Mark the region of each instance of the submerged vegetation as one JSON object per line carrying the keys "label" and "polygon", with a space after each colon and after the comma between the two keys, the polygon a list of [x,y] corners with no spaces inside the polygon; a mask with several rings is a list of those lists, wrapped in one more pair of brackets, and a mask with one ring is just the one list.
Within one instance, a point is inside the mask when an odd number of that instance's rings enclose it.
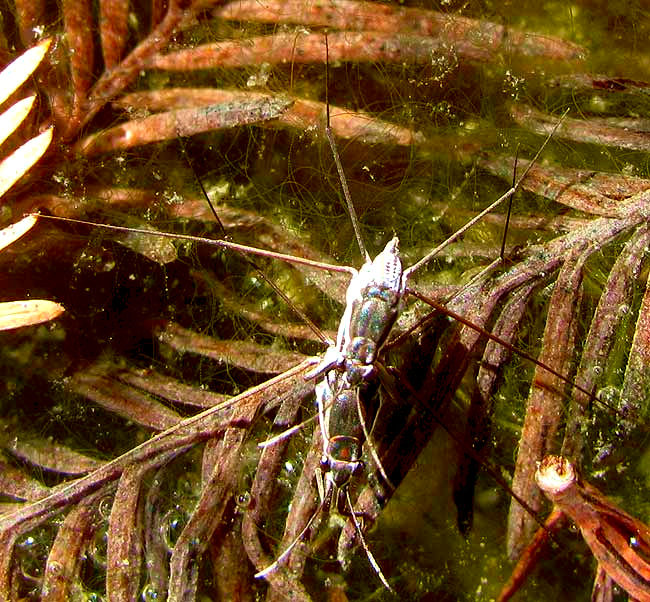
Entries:
{"label": "submerged vegetation", "polygon": [[[549,509],[534,481],[536,463],[549,453],[567,455],[595,486],[647,523],[647,329],[648,167],[647,115],[650,68],[639,41],[648,39],[640,6],[618,15],[613,7],[536,5],[495,13],[479,2],[441,7],[427,2],[278,1],[62,2],[59,13],[42,1],[16,0],[4,14],[0,52],[4,65],[43,38],[52,45],[30,84],[39,107],[5,144],[12,149],[51,125],[54,139],[44,158],[2,198],[2,228],[30,212],[133,228],[130,233],[44,219],[0,255],[1,300],[44,298],[58,301],[67,311],[53,323],[2,333],[0,417],[0,599],[253,599],[264,595],[295,599],[390,598],[367,561],[350,521],[341,529],[324,519],[309,532],[285,565],[264,580],[254,579],[297,535],[317,506],[315,476],[322,449],[313,421],[263,452],[257,444],[313,415],[313,382],[303,380],[307,358],[325,350],[324,340],[295,313],[294,305],[333,340],[345,304],[346,275],[232,252],[215,246],[159,237],[158,232],[219,238],[330,264],[361,265],[324,127],[326,98],[331,106],[331,122],[367,246],[373,257],[396,233],[405,265],[409,267],[510,187],[514,172],[521,175],[565,110],[570,110],[517,193],[503,263],[469,288],[462,287],[499,254],[506,208],[499,207],[413,275],[412,288],[550,366],[580,389],[415,298],[410,299],[381,358],[396,383],[392,392],[379,387],[380,410],[371,434],[372,446],[396,492],[378,476],[372,453],[351,492],[372,552],[401,599],[493,599],[535,529]],[[568,529],[521,595],[587,599],[594,557]],[[511,505],[506,483],[531,507]],[[325,77],[325,32],[330,46],[329,82]],[[216,219],[201,193],[204,188],[217,208]],[[266,281],[283,290],[289,304]]]}

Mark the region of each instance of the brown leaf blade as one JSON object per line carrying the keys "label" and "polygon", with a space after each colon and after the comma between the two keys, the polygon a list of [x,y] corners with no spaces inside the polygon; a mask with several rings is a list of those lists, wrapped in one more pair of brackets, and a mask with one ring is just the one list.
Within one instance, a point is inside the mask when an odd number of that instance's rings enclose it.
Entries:
{"label": "brown leaf blade", "polygon": [[110,516],[108,537],[106,590],[109,598],[115,600],[135,600],[137,596],[137,589],[140,582],[141,560],[141,555],[143,543],[143,531],[141,518],[138,508],[142,482],[149,469],[148,464],[128,466],[122,474],[120,478]]}
{"label": "brown leaf blade", "polygon": [[102,51],[106,69],[113,69],[118,65],[123,55],[125,49],[128,36],[128,18],[129,4],[128,0],[101,0],[100,5],[100,32]]}
{"label": "brown leaf blade", "polygon": [[[112,105],[128,110],[158,111],[223,104],[257,101],[268,96],[257,92],[212,88],[172,88],[152,91],[140,91],[128,94],[115,101]],[[347,139],[361,138],[368,143],[394,144],[406,146],[422,142],[424,138],[421,133],[393,122],[381,119],[368,113],[330,105],[331,128],[336,137]],[[276,122],[279,127],[285,126],[302,130],[313,135],[315,125],[319,130],[325,126],[326,103],[295,97],[292,105],[279,115]]]}
{"label": "brown leaf blade", "polygon": [[181,421],[181,416],[176,412],[155,399],[116,380],[109,374],[104,373],[103,364],[99,362],[86,369],[75,373],[69,380],[69,385],[72,391],[84,396],[108,410],[146,428],[161,431],[172,427]]}
{"label": "brown leaf blade", "polygon": [[[527,501],[535,511],[541,507],[541,493],[533,486],[536,462],[550,452],[558,428],[564,399],[562,382],[537,367],[534,379],[535,386],[530,390],[512,487],[514,492]],[[570,354],[566,351],[573,349],[577,331],[575,311],[580,301],[583,264],[589,253],[589,249],[584,252],[579,250],[567,259],[560,271],[549,307],[541,352],[539,358],[544,364],[552,367],[561,374],[567,374],[570,363]],[[535,530],[535,521],[519,503],[513,500],[510,509],[508,525],[508,553],[511,558],[517,558],[523,549],[531,540]]]}
{"label": "brown leaf blade", "polygon": [[[650,148],[650,142],[646,132],[641,131],[641,127],[629,127],[631,124],[621,125],[612,119],[602,118],[581,119],[566,118],[558,132],[559,136],[576,142],[593,144],[647,152]],[[544,134],[549,133],[555,124],[556,119],[529,106],[522,105],[511,107],[511,115],[517,123],[533,131]]]}
{"label": "brown leaf blade", "polygon": [[40,469],[67,475],[79,475],[87,473],[100,467],[102,462],[59,443],[53,441],[48,438],[43,438],[21,432],[13,427],[11,439],[6,439],[5,435],[0,435],[0,445],[16,457],[28,464],[36,466]]}
{"label": "brown leaf blade", "polygon": [[505,50],[524,56],[540,56],[557,60],[576,60],[584,56],[585,50],[581,47],[558,37],[537,34],[506,27],[484,19],[473,19],[447,12],[441,12],[423,9],[349,0],[335,0],[325,3],[305,2],[301,0],[268,0],[262,3],[257,0],[237,0],[215,10],[215,14],[227,19],[238,20],[242,19],[276,24],[281,23],[300,24],[311,27],[324,27],[351,31],[365,30],[387,34],[402,35],[406,32],[439,39],[449,47],[456,50],[479,45],[485,47],[485,53]]}
{"label": "brown leaf blade", "polygon": [[2,452],[0,452],[0,493],[4,496],[21,500],[36,500],[47,496],[50,492],[49,488],[45,486],[36,479],[28,474],[26,470],[16,467],[14,461],[8,457]]}
{"label": "brown leaf blade", "polygon": [[71,75],[74,93],[74,107],[78,110],[92,83],[93,62],[94,50],[92,25],[93,21],[91,6],[87,0],[63,0],[62,9],[66,38],[69,49]]}
{"label": "brown leaf blade", "polygon": [[150,143],[192,135],[205,132],[261,122],[276,118],[292,104],[290,100],[279,98],[266,97],[260,100],[254,101],[176,110],[157,114],[124,123],[81,141],[78,148],[85,155],[121,150]]}
{"label": "brown leaf blade", "polygon": [[221,340],[186,329],[175,323],[170,322],[157,330],[156,335],[161,343],[181,353],[194,353],[257,373],[274,374],[279,374],[291,368],[305,359],[304,355],[292,351],[274,350],[269,347],[252,342],[232,340]]}
{"label": "brown leaf blade", "polygon": [[51,602],[56,602],[81,598],[83,591],[80,573],[83,566],[84,550],[89,544],[98,526],[98,516],[97,506],[104,494],[104,490],[100,491],[85,498],[69,512],[58,531],[50,552],[48,556],[43,579],[42,592],[42,599]]}

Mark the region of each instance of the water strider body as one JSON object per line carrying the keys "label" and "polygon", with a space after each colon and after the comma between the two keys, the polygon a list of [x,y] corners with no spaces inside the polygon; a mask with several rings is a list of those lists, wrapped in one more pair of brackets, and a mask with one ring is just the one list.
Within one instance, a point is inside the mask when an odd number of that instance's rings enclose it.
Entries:
{"label": "water strider body", "polygon": [[[336,343],[329,346],[319,364],[305,378],[321,378],[315,388],[318,416],[323,449],[320,465],[323,477],[317,479],[321,501],[319,511],[329,511],[332,503],[351,517],[368,558],[385,587],[391,589],[380,568],[366,544],[352,505],[348,489],[351,479],[363,469],[362,448],[368,438],[367,411],[362,399],[368,384],[375,374],[375,361],[397,318],[406,288],[399,253],[398,239],[394,236],[372,262],[367,260],[359,271],[353,275],[346,293],[346,306],[338,329]],[[303,531],[271,566],[256,575],[265,577],[278,566],[280,560],[286,556],[304,535],[316,516],[315,512]],[[339,503],[341,494],[348,505]],[[383,473],[380,463],[378,469]]]}
{"label": "water strider body", "polygon": [[[400,312],[407,289],[408,278],[423,266],[443,248],[497,205],[512,196],[532,165],[533,161],[518,182],[513,176],[513,186],[507,193],[454,234],[405,271],[399,255],[399,240],[394,236],[371,262],[360,233],[355,210],[330,126],[328,109],[326,132],[338,171],[349,215],[354,228],[361,253],[365,258],[364,265],[352,277],[346,293],[346,305],[338,329],[336,342],[328,347],[322,359],[306,378],[322,378],[315,388],[323,452],[320,463],[324,479],[318,478],[321,503],[300,533],[271,565],[255,575],[265,577],[274,571],[304,536],[319,512],[329,509],[333,499],[338,508],[340,494],[346,495],[347,509],[368,559],[385,587],[391,591],[389,583],[367,545],[350,498],[349,488],[352,477],[362,470],[362,447],[367,443],[377,468],[389,487],[393,487],[370,440],[366,407],[362,400],[362,393],[377,371],[376,363],[382,346],[386,341]],[[482,271],[472,282],[476,282],[498,262],[500,257]]]}

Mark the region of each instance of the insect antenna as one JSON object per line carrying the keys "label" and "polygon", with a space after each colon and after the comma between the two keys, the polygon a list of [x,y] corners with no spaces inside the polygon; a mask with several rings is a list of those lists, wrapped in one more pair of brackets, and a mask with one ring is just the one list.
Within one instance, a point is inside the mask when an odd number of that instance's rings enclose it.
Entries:
{"label": "insect antenna", "polygon": [[[505,255],[505,250],[508,230],[512,211],[512,207],[513,203],[514,193],[510,197],[507,209],[501,248],[499,256],[502,261]],[[519,146],[517,146],[514,163],[512,183],[511,188],[515,190],[516,184],[516,178],[518,158],[519,150]],[[566,111],[562,117],[563,120]]]}
{"label": "insect antenna", "polygon": [[[462,236],[465,232],[490,213],[504,201],[511,198],[521,185],[547,145],[555,134],[565,118],[569,111],[568,108],[562,115],[542,144],[520,177],[515,181],[513,176],[513,183],[510,189],[471,219],[465,224],[413,265],[405,270],[403,276],[405,282],[418,270],[427,263],[442,250],[450,244]],[[502,262],[505,248],[505,237],[504,239],[499,256],[481,271],[472,281],[472,284],[479,280],[487,273]],[[510,208],[507,215],[508,222],[510,215]]]}
{"label": "insect antenna", "polygon": [[35,213],[30,214],[37,218],[77,224],[126,233],[134,233],[157,237],[203,244],[222,248],[226,248],[238,253],[249,254],[274,259],[288,263],[307,266],[312,268],[348,274],[353,274],[357,271],[350,267],[326,263],[292,255],[280,253],[238,243],[227,240],[159,231],[152,232],[151,230],[106,224],[71,218]]}
{"label": "insect antenna", "polygon": [[349,216],[354,229],[356,239],[364,262],[370,262],[370,257],[364,243],[354,205],[352,201],[347,182],[338,150],[331,128],[330,117],[329,92],[329,47],[327,33],[325,33],[325,43],[326,55],[325,72],[326,124],[325,131],[331,149],[338,173],[340,182],[346,203]]}

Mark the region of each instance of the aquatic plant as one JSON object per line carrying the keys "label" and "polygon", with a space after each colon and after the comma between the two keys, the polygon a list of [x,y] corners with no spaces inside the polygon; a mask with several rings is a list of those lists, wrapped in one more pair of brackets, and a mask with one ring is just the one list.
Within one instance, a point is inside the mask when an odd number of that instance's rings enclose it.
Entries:
{"label": "aquatic plant", "polygon": [[[24,288],[62,303],[68,311],[51,330],[8,334],[3,340],[3,504],[0,520],[0,595],[8,599],[107,595],[111,598],[260,595],[322,596],[340,590],[360,599],[381,586],[359,551],[349,522],[337,544],[314,529],[287,570],[278,570],[267,583],[252,578],[297,533],[316,504],[313,477],[321,450],[306,429],[259,454],[257,442],[311,414],[311,384],[303,382],[301,359],[324,350],[318,338],[277,298],[248,261],[208,246],[161,242],[157,230],[222,237],[185,156],[214,201],[228,238],[319,261],[359,264],[329,147],[322,136],[325,109],[324,30],[328,29],[332,63],[329,93],[334,131],[368,246],[376,252],[396,232],[408,265],[510,186],[517,149],[519,175],[567,106],[574,109],[527,178],[514,212],[504,267],[453,300],[451,310],[526,349],[600,399],[601,404],[473,331],[438,314],[387,350],[386,360],[409,386],[372,435],[383,464],[398,493],[376,485],[354,492],[355,508],[364,512],[367,531],[378,517],[385,536],[369,541],[388,578],[404,596],[491,597],[507,564],[500,549],[508,494],[479,474],[478,494],[472,495],[480,458],[501,473],[511,473],[515,446],[522,451],[515,488],[542,509],[532,478],[536,460],[559,447],[557,432],[567,431],[564,452],[613,488],[632,482],[644,429],[645,345],[646,141],[633,117],[648,103],[642,76],[592,76],[594,45],[587,49],[559,37],[527,32],[549,24],[503,26],[482,14],[443,14],[422,8],[352,2],[203,2],[130,6],[124,2],[101,2],[97,16],[88,2],[63,2],[59,13],[48,13],[39,2],[17,2],[4,23],[6,56],[47,34],[54,46],[36,79],[43,98],[38,123],[54,123],[54,141],[46,159],[33,169],[29,189],[10,191],[6,197],[15,216],[31,212],[151,229],[152,235],[109,233],[100,229],[44,221],[0,257],[6,298],[22,298]],[[497,254],[505,215],[499,212],[441,253],[438,260],[415,280],[419,291],[444,302]],[[330,338],[340,319],[346,281],[320,271],[255,261]],[[404,333],[431,309],[412,304],[398,326]],[[525,544],[528,518],[513,517],[513,550]],[[411,558],[391,551],[406,532],[412,536]],[[472,457],[438,428],[439,421],[474,450]],[[532,416],[545,416],[518,432],[528,395]],[[583,16],[572,35],[583,44],[592,21]],[[455,498],[464,530],[475,520],[468,544],[457,533]],[[341,573],[332,545],[352,572]],[[636,56],[634,46],[623,46],[617,56]],[[616,439],[604,439],[612,423]]]}

